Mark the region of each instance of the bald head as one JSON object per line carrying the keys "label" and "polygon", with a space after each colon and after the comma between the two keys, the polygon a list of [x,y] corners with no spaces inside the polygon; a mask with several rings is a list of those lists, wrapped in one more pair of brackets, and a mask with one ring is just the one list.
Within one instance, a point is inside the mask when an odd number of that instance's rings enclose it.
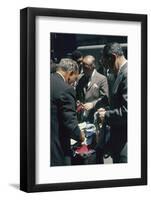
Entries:
{"label": "bald head", "polygon": [[95,60],[94,56],[90,55],[88,55],[83,58],[83,63],[89,65],[93,65],[94,69],[95,67]]}
{"label": "bald head", "polygon": [[92,74],[95,67],[95,59],[92,55],[88,55],[84,57],[83,60],[83,71],[86,76],[91,76],[91,74]]}

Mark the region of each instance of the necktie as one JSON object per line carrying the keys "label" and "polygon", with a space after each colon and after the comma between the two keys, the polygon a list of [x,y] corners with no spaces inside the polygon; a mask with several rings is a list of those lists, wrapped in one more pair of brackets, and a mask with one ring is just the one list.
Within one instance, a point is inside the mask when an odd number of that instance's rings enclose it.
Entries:
{"label": "necktie", "polygon": [[91,77],[86,77],[85,84],[85,89],[87,90],[88,89],[88,85],[90,78]]}

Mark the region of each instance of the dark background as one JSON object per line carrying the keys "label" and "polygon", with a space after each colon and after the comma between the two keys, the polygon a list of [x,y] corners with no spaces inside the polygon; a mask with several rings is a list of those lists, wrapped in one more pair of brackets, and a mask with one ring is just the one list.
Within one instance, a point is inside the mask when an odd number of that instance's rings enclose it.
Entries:
{"label": "dark background", "polygon": [[51,55],[51,60],[56,63],[58,63],[59,62],[61,58],[70,57],[71,57],[73,51],[77,49],[84,55],[93,55],[96,59],[96,66],[97,70],[103,73],[103,68],[100,64],[99,61],[101,57],[102,51],[105,44],[111,42],[117,42],[121,44],[123,48],[125,55],[126,59],[127,57],[127,36],[116,36],[98,35],[78,34],[57,33],[50,33],[50,37]]}

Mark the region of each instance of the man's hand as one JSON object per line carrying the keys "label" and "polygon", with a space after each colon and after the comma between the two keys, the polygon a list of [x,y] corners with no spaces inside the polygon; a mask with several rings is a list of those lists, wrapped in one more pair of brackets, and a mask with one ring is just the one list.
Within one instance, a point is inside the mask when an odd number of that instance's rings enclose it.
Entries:
{"label": "man's hand", "polygon": [[99,117],[102,124],[104,121],[106,110],[104,108],[100,108],[100,110],[99,108],[97,112],[99,113]]}
{"label": "man's hand", "polygon": [[80,136],[80,141],[83,142],[84,142],[85,138],[85,134],[84,131],[81,131]]}
{"label": "man's hand", "polygon": [[84,104],[83,105],[85,110],[87,110],[87,111],[93,108],[93,103],[86,103]]}
{"label": "man's hand", "polygon": [[84,111],[84,105],[79,101],[77,101],[77,110],[75,111],[79,112]]}

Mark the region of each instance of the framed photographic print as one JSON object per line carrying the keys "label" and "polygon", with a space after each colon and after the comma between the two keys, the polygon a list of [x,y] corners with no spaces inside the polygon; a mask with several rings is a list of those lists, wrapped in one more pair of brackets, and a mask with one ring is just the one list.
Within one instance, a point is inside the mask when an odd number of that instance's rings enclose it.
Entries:
{"label": "framed photographic print", "polygon": [[131,14],[87,11],[39,8],[29,8],[31,7],[20,10],[20,189],[27,192],[32,192],[66,190],[141,185],[147,185],[147,16],[140,14]]}

